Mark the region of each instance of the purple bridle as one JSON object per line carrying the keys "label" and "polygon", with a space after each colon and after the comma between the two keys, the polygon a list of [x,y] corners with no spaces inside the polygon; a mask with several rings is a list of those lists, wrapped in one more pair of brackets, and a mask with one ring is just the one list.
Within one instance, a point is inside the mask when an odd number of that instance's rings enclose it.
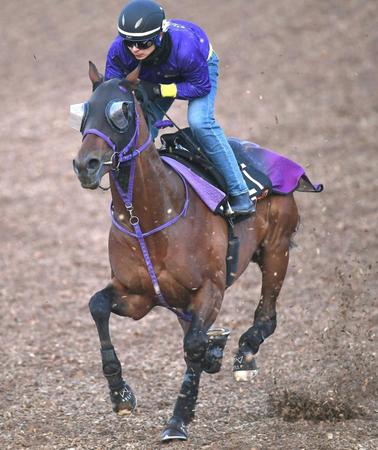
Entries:
{"label": "purple bridle", "polygon": [[[146,149],[151,145],[152,141],[151,134],[139,148],[135,148],[139,138],[139,125],[140,123],[138,111],[135,109],[135,131],[133,136],[125,147],[117,153],[115,143],[106,135],[97,129],[88,129],[83,134],[83,139],[89,134],[93,134],[104,140],[112,149],[113,153],[110,161],[103,163],[112,166],[111,171],[111,176],[119,194],[129,215],[129,222],[134,229],[134,233],[130,231],[115,220],[113,203],[111,203],[110,209],[112,224],[119,230],[129,236],[137,238],[144,258],[146,265],[157,299],[159,305],[167,308],[172,311],[181,319],[188,322],[192,322],[192,313],[181,311],[169,305],[162,294],[149,252],[144,238],[162,230],[176,223],[181,217],[186,215],[189,203],[189,196],[188,187],[185,179],[180,175],[185,188],[185,200],[183,208],[179,215],[163,224],[147,232],[143,233],[140,227],[139,218],[133,214],[133,195],[136,164],[136,158]],[[127,192],[124,192],[115,174],[118,169],[120,164],[130,162],[130,172]]]}

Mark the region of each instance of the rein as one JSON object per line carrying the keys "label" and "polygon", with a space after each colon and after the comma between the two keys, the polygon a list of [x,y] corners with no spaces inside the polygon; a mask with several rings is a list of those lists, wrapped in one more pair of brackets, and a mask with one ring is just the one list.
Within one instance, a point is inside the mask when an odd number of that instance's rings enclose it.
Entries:
{"label": "rein", "polygon": [[[117,190],[129,215],[129,223],[134,228],[134,234],[120,224],[116,219],[114,213],[114,206],[111,202],[110,211],[112,224],[120,231],[129,236],[136,238],[138,241],[159,305],[165,307],[173,312],[181,319],[188,322],[192,322],[192,314],[187,312],[181,311],[167,303],[161,291],[149,252],[144,238],[160,231],[176,223],[181,217],[186,215],[189,204],[189,193],[187,183],[181,174],[179,174],[183,182],[185,189],[185,200],[183,208],[179,215],[165,223],[147,232],[143,233],[140,227],[140,221],[138,216],[133,213],[134,208],[132,203],[135,177],[136,163],[136,158],[146,149],[151,145],[152,141],[151,134],[147,139],[139,148],[135,148],[137,142],[139,137],[139,116],[137,110],[135,110],[136,118],[136,125],[134,135],[126,146],[119,152],[116,151],[116,146],[108,136],[96,129],[87,129],[83,135],[83,140],[87,134],[93,134],[99,136],[112,148],[113,152],[111,159],[103,163],[105,165],[111,165],[111,176],[115,184]],[[115,175],[119,168],[120,164],[130,162],[130,172],[127,193],[123,191]]]}

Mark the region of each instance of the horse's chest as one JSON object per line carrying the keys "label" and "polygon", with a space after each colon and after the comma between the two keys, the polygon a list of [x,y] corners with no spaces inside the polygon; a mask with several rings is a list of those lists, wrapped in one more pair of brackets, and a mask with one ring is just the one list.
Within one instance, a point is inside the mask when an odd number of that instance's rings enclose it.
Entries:
{"label": "horse's chest", "polygon": [[[131,292],[139,295],[155,297],[154,285],[158,284],[159,288],[167,300],[171,299],[174,303],[179,299],[187,303],[195,293],[199,290],[206,280],[212,277],[224,277],[224,268],[225,258],[223,246],[218,241],[205,245],[199,245],[198,240],[194,242],[193,239],[183,239],[182,235],[171,234],[168,238],[163,231],[152,239],[146,239],[148,255],[142,253],[138,241],[126,240],[119,240],[117,234],[110,236],[110,263],[115,277]],[[217,255],[214,249],[220,249]]]}
{"label": "horse's chest", "polygon": [[155,298],[157,284],[161,291],[168,302],[172,301],[177,304],[177,299],[180,299],[180,303],[184,304],[190,301],[191,293],[197,289],[198,285],[198,281],[195,276],[191,276],[187,273],[183,277],[183,271],[177,266],[171,271],[157,263],[146,266],[145,261],[136,263],[135,261],[126,263],[125,259],[111,261],[114,275],[127,289],[129,293]]}

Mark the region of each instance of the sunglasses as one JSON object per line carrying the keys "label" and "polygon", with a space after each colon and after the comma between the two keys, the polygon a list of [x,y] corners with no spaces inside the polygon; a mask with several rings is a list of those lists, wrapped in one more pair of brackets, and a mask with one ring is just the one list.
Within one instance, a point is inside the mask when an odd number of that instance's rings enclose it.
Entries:
{"label": "sunglasses", "polygon": [[124,41],[125,45],[129,48],[136,47],[139,49],[146,49],[151,47],[154,43],[155,42],[154,39],[150,39],[145,41],[133,41],[127,40],[125,39]]}

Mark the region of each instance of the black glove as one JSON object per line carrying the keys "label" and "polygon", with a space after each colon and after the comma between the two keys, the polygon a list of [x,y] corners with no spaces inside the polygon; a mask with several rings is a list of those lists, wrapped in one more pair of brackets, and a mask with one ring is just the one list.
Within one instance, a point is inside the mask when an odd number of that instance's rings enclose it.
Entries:
{"label": "black glove", "polygon": [[[153,101],[156,99],[161,97],[161,93],[160,86],[159,84],[150,82],[148,81],[140,80],[137,87],[136,92],[137,99],[140,101],[144,101],[146,97],[149,101]],[[138,95],[138,93],[140,95],[140,99]]]}

